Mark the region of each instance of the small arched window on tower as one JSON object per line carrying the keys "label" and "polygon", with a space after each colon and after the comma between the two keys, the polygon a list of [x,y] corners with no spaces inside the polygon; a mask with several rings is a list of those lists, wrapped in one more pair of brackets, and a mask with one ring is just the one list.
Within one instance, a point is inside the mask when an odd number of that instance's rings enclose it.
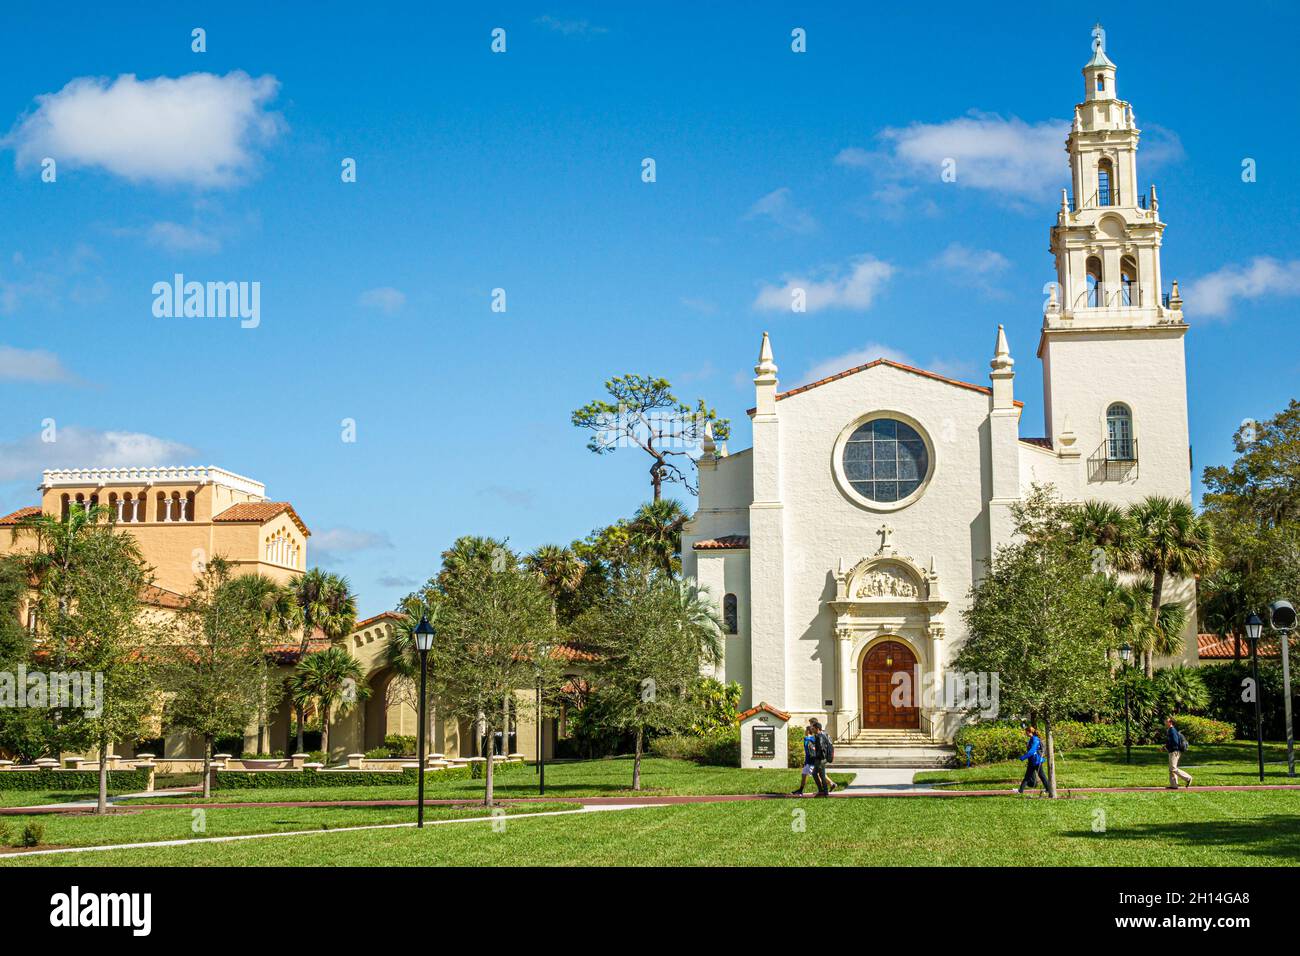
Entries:
{"label": "small arched window on tower", "polygon": [[1098,308],[1102,306],[1103,286],[1102,281],[1101,260],[1097,257],[1089,257],[1086,264],[1087,298],[1087,308]]}
{"label": "small arched window on tower", "polygon": [[1107,409],[1107,459],[1114,461],[1132,461],[1136,460],[1132,423],[1132,413],[1128,406],[1122,403],[1114,403]]}
{"label": "small arched window on tower", "polygon": [[1117,204],[1117,197],[1114,192],[1114,184],[1113,165],[1109,159],[1103,159],[1099,161],[1097,178],[1098,184],[1098,206],[1109,206]]}
{"label": "small arched window on tower", "polygon": [[1096,90],[1099,92],[1105,92],[1105,78],[1104,74],[1099,72],[1096,76]]}
{"label": "small arched window on tower", "polygon": [[738,604],[736,594],[729,593],[724,596],[723,607],[723,613],[725,633],[730,634],[738,634]]}
{"label": "small arched window on tower", "polygon": [[1140,288],[1138,284],[1137,264],[1132,256],[1124,256],[1121,260],[1121,285],[1123,306],[1140,306]]}

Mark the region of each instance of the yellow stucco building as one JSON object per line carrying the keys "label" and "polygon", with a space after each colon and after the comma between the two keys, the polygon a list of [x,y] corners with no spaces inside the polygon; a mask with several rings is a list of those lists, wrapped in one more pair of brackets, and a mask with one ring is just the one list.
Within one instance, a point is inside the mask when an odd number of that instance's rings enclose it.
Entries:
{"label": "yellow stucco building", "polygon": [[[24,517],[41,513],[64,518],[71,507],[103,505],[119,528],[134,536],[155,581],[142,597],[149,613],[174,614],[208,558],[218,555],[233,564],[235,574],[258,573],[284,584],[308,568],[307,545],[311,532],[290,502],[269,500],[262,482],[213,466],[139,467],[46,470],[39,488],[40,503],[0,517],[0,555],[31,549],[33,539],[19,528]],[[351,634],[338,643],[360,662],[371,696],[331,717],[331,760],[379,747],[387,734],[416,735],[415,692],[385,661],[387,643],[401,617],[390,611],[357,622]],[[450,757],[475,754],[471,728],[441,719],[434,708],[430,749]],[[288,702],[282,701],[270,716],[264,750],[292,753],[296,743],[290,736],[292,713]],[[535,728],[521,708],[513,736],[514,748],[528,757],[536,756]],[[161,757],[198,756],[202,745],[180,733],[165,737]],[[300,658],[300,644],[297,640],[271,649],[281,674],[288,674]],[[258,727],[245,731],[244,752],[258,752]],[[329,640],[319,630],[309,644],[309,653],[329,646]],[[136,748],[132,741],[119,741],[117,754],[130,757]],[[35,628],[34,611],[22,606],[19,613],[29,627]]]}

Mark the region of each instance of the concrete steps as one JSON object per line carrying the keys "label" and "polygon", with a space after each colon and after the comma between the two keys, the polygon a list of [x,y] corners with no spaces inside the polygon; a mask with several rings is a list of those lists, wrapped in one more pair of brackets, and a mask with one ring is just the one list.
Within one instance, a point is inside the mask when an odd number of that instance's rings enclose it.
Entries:
{"label": "concrete steps", "polygon": [[932,741],[928,735],[916,730],[874,729],[860,731],[850,740],[835,743],[835,760],[831,768],[942,768],[950,765],[955,758],[955,751],[953,747]]}

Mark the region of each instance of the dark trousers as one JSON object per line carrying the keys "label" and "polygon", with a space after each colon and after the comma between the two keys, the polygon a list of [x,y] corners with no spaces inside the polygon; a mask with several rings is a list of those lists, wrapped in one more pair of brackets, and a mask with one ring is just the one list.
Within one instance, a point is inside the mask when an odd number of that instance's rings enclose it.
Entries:
{"label": "dark trousers", "polygon": [[826,762],[822,760],[818,760],[813,763],[814,772],[813,775],[819,793],[829,793],[829,783],[826,774]]}
{"label": "dark trousers", "polygon": [[1024,778],[1019,788],[1022,793],[1026,788],[1031,788],[1035,786],[1035,775],[1041,781],[1042,787],[1045,791],[1049,789],[1048,781],[1044,769],[1044,765],[1040,763],[1036,765],[1027,761],[1027,766]]}

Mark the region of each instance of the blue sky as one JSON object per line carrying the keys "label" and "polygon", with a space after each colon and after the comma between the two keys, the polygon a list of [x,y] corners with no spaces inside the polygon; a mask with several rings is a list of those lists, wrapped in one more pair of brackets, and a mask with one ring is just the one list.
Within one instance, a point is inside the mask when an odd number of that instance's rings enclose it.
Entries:
{"label": "blue sky", "polygon": [[[462,13],[412,4],[133,4],[117,10],[82,2],[65,18],[9,7],[0,17],[0,405],[0,510],[32,504],[43,466],[210,463],[265,481],[270,498],[291,500],[314,532],[309,553],[352,579],[366,614],[385,609],[436,569],[439,552],[461,532],[507,536],[522,549],[581,536],[648,498],[645,457],[631,448],[597,459],[568,418],[610,375],[634,371],[669,376],[684,399],[703,397],[736,423],[732,449],[748,446],[752,370],[762,330],[771,331],[783,387],[884,354],[983,383],[998,322],[1008,327],[1027,435],[1042,434],[1037,338],[1045,282],[1052,280],[1047,234],[1067,172],[1062,129],[1080,95],[1094,17],[1102,17],[1119,85],[1144,131],[1139,177],[1158,186],[1165,221],[1164,277],[1179,279],[1186,299],[1192,432],[1197,468],[1229,459],[1236,425],[1282,408],[1297,383],[1296,126],[1292,50],[1300,16],[1283,2],[1134,10],[1131,4],[927,5],[925,14],[857,5],[634,5],[488,5]],[[262,313],[256,329],[227,318],[155,318],[151,286],[180,272],[190,279],[259,281]],[[817,288],[817,307],[802,315],[765,305],[794,278]],[[958,182],[940,182],[935,157],[957,156]],[[57,181],[42,182],[40,159],[58,156]],[[793,28],[807,30],[807,53],[790,51]],[[54,446],[39,441],[45,418],[60,428]],[[343,158],[357,160],[357,182],[340,181]],[[490,310],[492,289],[506,289],[507,312]],[[205,29],[207,52],[191,51],[192,28]],[[506,53],[489,50],[496,27],[506,30]],[[342,419],[355,419],[357,441],[341,441]],[[1242,182],[1243,159],[1256,160],[1257,182]],[[643,158],[655,159],[656,182],[641,181]]]}

